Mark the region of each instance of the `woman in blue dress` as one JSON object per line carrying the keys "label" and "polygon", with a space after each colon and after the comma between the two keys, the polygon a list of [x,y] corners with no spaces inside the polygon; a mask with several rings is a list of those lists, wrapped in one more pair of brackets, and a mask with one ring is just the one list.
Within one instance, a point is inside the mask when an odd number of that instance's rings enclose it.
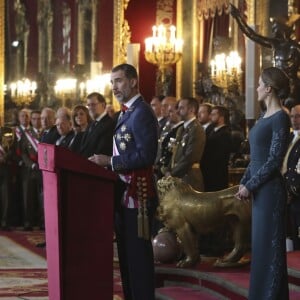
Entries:
{"label": "woman in blue dress", "polygon": [[283,159],[287,149],[290,126],[290,120],[288,115],[281,106],[281,101],[289,95],[289,81],[284,72],[277,68],[271,67],[262,71],[257,90],[259,102],[264,102],[266,111],[249,132],[250,152],[250,163],[241,181],[236,197],[241,200],[249,200],[252,196],[252,236],[251,269],[249,295],[249,300],[284,300],[289,299],[286,260],[285,227],[286,193],[282,177],[280,172]]}

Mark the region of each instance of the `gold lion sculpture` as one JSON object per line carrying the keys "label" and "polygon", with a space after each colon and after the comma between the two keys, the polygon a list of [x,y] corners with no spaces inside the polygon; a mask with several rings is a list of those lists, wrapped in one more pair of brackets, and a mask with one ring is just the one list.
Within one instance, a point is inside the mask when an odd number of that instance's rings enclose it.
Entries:
{"label": "gold lion sculpture", "polygon": [[175,232],[181,241],[183,250],[185,254],[185,258],[179,261],[177,266],[182,267],[189,267],[195,265],[200,259],[198,244],[198,235],[217,231],[220,227],[229,222],[232,226],[234,247],[232,251],[224,257],[217,260],[215,266],[225,267],[237,265],[239,261],[249,248],[250,235],[251,229],[251,207],[249,202],[241,201],[237,200],[234,196],[238,190],[238,186],[215,192],[198,192],[189,185],[178,178],[169,176],[158,180],[157,185],[160,203],[158,210],[158,216],[167,228]]}

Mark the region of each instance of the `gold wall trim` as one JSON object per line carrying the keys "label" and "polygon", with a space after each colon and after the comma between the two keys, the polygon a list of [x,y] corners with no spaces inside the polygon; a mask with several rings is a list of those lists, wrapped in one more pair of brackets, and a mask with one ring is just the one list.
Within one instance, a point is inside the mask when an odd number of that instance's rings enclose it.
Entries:
{"label": "gold wall trim", "polygon": [[[183,73],[182,69],[183,67],[182,58],[176,65],[176,98],[178,99],[181,97],[182,93],[182,81]],[[177,17],[176,24],[178,37],[182,37],[183,25],[183,20],[182,15],[183,5],[182,1],[184,0],[177,0]]]}
{"label": "gold wall trim", "polygon": [[130,28],[128,22],[125,18],[125,11],[127,7],[130,0],[114,0],[114,30],[113,53],[113,64],[114,66],[121,63],[125,63],[127,59],[127,46],[130,42],[131,36]]}
{"label": "gold wall trim", "polygon": [[198,9],[198,19],[201,20],[204,18],[207,19],[210,17],[214,18],[216,14],[221,15],[222,15],[224,10],[227,14],[228,12],[229,4],[230,0],[198,0],[197,11]]}
{"label": "gold wall trim", "polygon": [[171,25],[173,22],[173,14],[174,16],[173,10],[174,4],[174,0],[157,0],[157,3],[156,8],[157,6],[156,13],[156,25],[164,24],[167,25]]}
{"label": "gold wall trim", "polygon": [[178,37],[183,37],[183,54],[182,58],[176,65],[176,97],[179,98],[187,95],[192,96],[196,95],[193,87],[196,79],[196,73],[198,57],[198,47],[199,43],[198,39],[199,33],[198,27],[197,12],[197,0],[177,0],[177,29]]}
{"label": "gold wall trim", "polygon": [[5,69],[5,0],[0,0],[0,125],[3,126],[4,122],[4,85],[5,73],[4,75]]}

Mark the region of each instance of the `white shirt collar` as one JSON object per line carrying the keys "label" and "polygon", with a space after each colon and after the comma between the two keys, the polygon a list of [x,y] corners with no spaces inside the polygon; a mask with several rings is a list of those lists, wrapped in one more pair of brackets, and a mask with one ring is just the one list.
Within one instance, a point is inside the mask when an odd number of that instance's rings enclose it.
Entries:
{"label": "white shirt collar", "polygon": [[32,127],[34,131],[34,132],[39,134],[40,132],[40,130],[36,128]]}
{"label": "white shirt collar", "polygon": [[128,108],[134,103],[136,99],[137,99],[142,95],[139,93],[133,97],[128,101],[126,103],[122,103]]}
{"label": "white shirt collar", "polygon": [[183,127],[184,125],[184,129],[186,129],[190,123],[192,123],[196,118],[197,117],[193,117],[193,118],[189,120],[184,122]]}
{"label": "white shirt collar", "polygon": [[179,126],[185,122],[182,121],[177,122],[179,123],[173,124],[172,123],[172,128],[175,128]]}
{"label": "white shirt collar", "polygon": [[107,113],[105,110],[100,116],[95,119],[95,121],[99,122]]}
{"label": "white shirt collar", "polygon": [[24,130],[24,131],[29,129],[29,127],[26,127],[22,125],[19,126]]}
{"label": "white shirt collar", "polygon": [[216,132],[217,131],[221,128],[227,125],[224,124],[223,125],[216,127],[214,127],[214,131]]}
{"label": "white shirt collar", "polygon": [[202,124],[202,126],[205,130],[211,123],[211,122],[207,122],[209,123]]}

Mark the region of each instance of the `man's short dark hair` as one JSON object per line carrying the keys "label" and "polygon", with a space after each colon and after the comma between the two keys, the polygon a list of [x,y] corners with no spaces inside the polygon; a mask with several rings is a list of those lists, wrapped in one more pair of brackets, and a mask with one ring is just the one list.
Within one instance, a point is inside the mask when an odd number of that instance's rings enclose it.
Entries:
{"label": "man's short dark hair", "polygon": [[97,92],[94,92],[90,93],[87,97],[87,99],[96,98],[99,103],[105,103],[106,105],[106,101],[103,95]]}
{"label": "man's short dark hair", "polygon": [[121,70],[122,72],[123,70],[126,77],[126,78],[131,79],[133,78],[138,79],[138,76],[137,71],[135,67],[129,64],[123,63],[125,64],[116,65],[118,66],[113,67],[112,72],[116,72]]}
{"label": "man's short dark hair", "polygon": [[197,101],[198,100],[192,97],[184,97],[180,100],[187,100],[188,104],[188,105],[190,108],[194,108],[194,113],[197,114],[199,107],[199,102]]}
{"label": "man's short dark hair", "polygon": [[30,115],[32,116],[34,114],[41,114],[41,111],[39,110],[32,110]]}
{"label": "man's short dark hair", "polygon": [[224,106],[220,105],[216,105],[211,109],[213,110],[217,110],[219,114],[219,115],[224,117],[224,123],[228,125],[230,123],[229,114],[229,110]]}

